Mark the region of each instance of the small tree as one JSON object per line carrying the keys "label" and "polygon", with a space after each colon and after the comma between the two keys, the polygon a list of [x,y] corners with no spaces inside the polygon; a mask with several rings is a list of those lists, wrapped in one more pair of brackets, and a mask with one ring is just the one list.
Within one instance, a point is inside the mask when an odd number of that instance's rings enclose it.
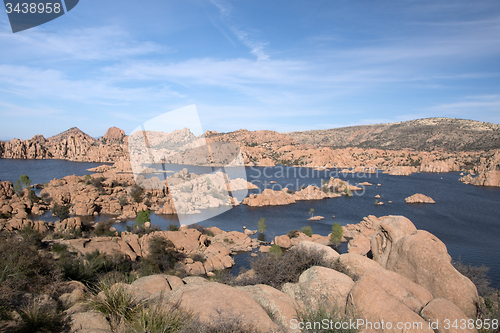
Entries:
{"label": "small tree", "polygon": [[280,246],[276,244],[275,244],[271,246],[269,250],[269,254],[274,256],[279,257],[283,256],[283,252]]}
{"label": "small tree", "polygon": [[55,202],[51,210],[53,215],[59,218],[60,221],[69,218],[69,205],[60,205],[56,203]]}
{"label": "small tree", "polygon": [[301,231],[302,232],[308,236],[311,237],[313,233],[312,230],[313,229],[309,226],[306,226],[302,228]]}
{"label": "small tree", "polygon": [[314,215],[314,210],[315,212],[314,208],[312,208],[309,210],[309,214],[312,218]]}
{"label": "small tree", "polygon": [[149,217],[151,212],[149,211],[151,210],[142,210],[138,212],[135,222],[135,224],[139,226],[142,226],[146,223],[144,222],[149,222],[151,221]]}
{"label": "small tree", "polygon": [[14,184],[14,189],[17,194],[21,194],[23,189],[23,188],[19,179],[16,179],[15,183]]}
{"label": "small tree", "polygon": [[330,243],[335,246],[338,246],[341,242],[343,235],[343,230],[342,226],[338,223],[334,223],[332,227],[332,229],[330,237]]}
{"label": "small tree", "polygon": [[266,229],[267,226],[265,222],[266,222],[265,218],[261,217],[263,218],[260,218],[257,224],[257,226],[259,233],[264,233]]}
{"label": "small tree", "polygon": [[27,175],[22,175],[20,178],[21,182],[23,183],[25,188],[29,188],[31,184],[31,181]]}

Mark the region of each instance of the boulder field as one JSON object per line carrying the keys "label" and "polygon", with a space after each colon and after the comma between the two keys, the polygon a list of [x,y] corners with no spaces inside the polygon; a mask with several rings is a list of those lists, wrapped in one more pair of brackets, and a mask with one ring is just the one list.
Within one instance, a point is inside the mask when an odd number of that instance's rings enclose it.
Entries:
{"label": "boulder field", "polygon": [[[208,280],[202,277],[187,277],[183,279],[168,275],[153,275],[140,278],[129,285],[120,283],[115,286],[128,290],[140,300],[148,300],[165,304],[177,304],[193,313],[203,323],[224,322],[236,318],[244,326],[260,332],[299,332],[296,310],[323,308],[336,310],[339,316],[350,316],[360,320],[359,327],[362,332],[456,332],[444,328],[445,319],[461,321],[476,317],[480,299],[473,283],[454,269],[444,244],[433,235],[423,230],[417,230],[411,221],[402,216],[386,216],[378,218],[371,216],[362,221],[356,228],[352,226],[346,227],[347,237],[356,237],[361,234],[368,238],[373,259],[355,252],[349,252],[341,255],[326,245],[303,240],[293,244],[283,244],[290,247],[290,251],[306,251],[310,249],[322,251],[325,260],[331,263],[334,269],[314,265],[302,273],[296,283],[286,283],[279,289],[264,285],[231,286]],[[104,331],[112,332],[101,313],[89,311],[77,303],[66,311],[74,332],[96,329],[102,326]],[[76,296],[66,295],[68,302],[78,300],[82,287],[78,285]],[[398,323],[410,323],[412,328],[398,327]],[[188,231],[193,238],[202,236],[193,231]],[[429,323],[437,321],[439,326],[430,328]],[[478,332],[474,329],[465,329],[460,332]],[[141,248],[141,240],[134,245]],[[186,242],[185,249],[190,250]],[[275,241],[279,246],[282,241]]]}

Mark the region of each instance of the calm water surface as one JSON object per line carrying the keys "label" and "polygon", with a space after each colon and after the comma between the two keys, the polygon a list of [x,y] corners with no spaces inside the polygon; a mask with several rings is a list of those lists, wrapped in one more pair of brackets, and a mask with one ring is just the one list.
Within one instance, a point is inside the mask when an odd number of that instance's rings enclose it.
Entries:
{"label": "calm water surface", "polygon": [[[259,190],[249,191],[256,193],[265,187],[279,189],[286,187],[293,190],[301,186],[310,184],[321,186],[321,180],[334,176],[347,180],[352,184],[367,181],[374,185],[366,187],[364,192],[356,194],[351,198],[345,197],[312,201],[300,201],[293,205],[256,208],[241,205],[201,223],[204,226],[216,226],[225,230],[242,230],[243,225],[251,229],[256,229],[258,220],[262,217],[266,218],[267,228],[266,233],[267,239],[310,225],[315,233],[326,235],[335,221],[343,225],[357,223],[365,216],[404,215],[412,221],[418,229],[424,229],[434,234],[445,243],[452,258],[473,265],[485,265],[491,268],[489,274],[495,287],[500,288],[500,261],[496,253],[500,253],[500,188],[477,187],[458,182],[459,173],[423,173],[406,176],[391,176],[383,174],[367,175],[365,179],[356,174],[343,174],[332,171],[320,172],[305,168],[278,167],[269,168],[254,167],[246,168],[248,180],[259,186]],[[101,165],[97,163],[86,163],[55,160],[12,160],[0,159],[0,179],[12,181],[24,174],[28,174],[34,183],[42,183],[71,174],[84,175],[88,173],[86,169]],[[416,193],[422,193],[433,198],[438,203],[409,205],[404,202],[405,198]],[[177,218],[172,216],[158,216],[151,214],[152,224],[157,225],[164,229],[171,223],[178,224]],[[325,220],[313,222],[307,221],[310,208],[315,208],[315,215],[325,216]],[[378,193],[385,205],[375,207],[374,200]],[[120,230],[125,230],[127,224],[132,226],[133,220],[115,225]],[[236,259],[241,264],[250,255],[245,254]],[[205,169],[197,169],[198,174]],[[99,216],[98,220],[107,219]],[[45,216],[45,220],[53,219]],[[381,186],[375,187],[378,182]]]}

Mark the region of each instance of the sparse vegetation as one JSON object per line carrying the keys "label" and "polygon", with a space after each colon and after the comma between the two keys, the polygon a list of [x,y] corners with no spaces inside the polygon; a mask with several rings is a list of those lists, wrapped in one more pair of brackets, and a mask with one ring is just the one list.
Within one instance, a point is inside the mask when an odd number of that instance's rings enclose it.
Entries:
{"label": "sparse vegetation", "polygon": [[60,221],[69,218],[69,214],[70,206],[69,204],[64,204],[60,205],[56,203],[53,204],[51,211],[54,216],[58,217]]}
{"label": "sparse vegetation", "polygon": [[149,210],[142,210],[137,213],[136,221],[135,219],[135,224],[138,226],[144,226],[145,222],[150,222],[151,220],[149,216],[150,216],[151,211]]}
{"label": "sparse vegetation", "polygon": [[179,228],[176,224],[172,224],[171,222],[167,228],[168,231],[178,231],[179,229]]}
{"label": "sparse vegetation", "polygon": [[338,222],[334,223],[331,230],[330,239],[330,243],[334,246],[336,247],[341,243],[343,235],[343,229],[342,227]]}
{"label": "sparse vegetation", "polygon": [[22,333],[32,333],[36,332],[43,333],[52,333],[61,332],[63,328],[63,316],[56,309],[44,306],[32,300],[30,303],[22,307],[18,313],[21,321],[20,324],[17,328],[17,332]]}
{"label": "sparse vegetation", "polygon": [[288,232],[287,235],[290,239],[298,237],[300,235],[300,231],[298,230],[292,230]]}
{"label": "sparse vegetation", "polygon": [[191,313],[181,309],[178,304],[167,306],[160,302],[153,303],[140,307],[136,314],[134,322],[131,326],[135,332],[140,333],[144,332],[155,333],[173,333],[180,332],[186,329],[184,332],[190,331],[187,328],[192,325],[194,319]]}
{"label": "sparse vegetation", "polygon": [[143,195],[144,191],[143,188],[137,185],[133,185],[130,191],[130,193],[131,195],[135,203],[141,203],[143,199]]}
{"label": "sparse vegetation", "polygon": [[321,266],[334,268],[333,263],[324,261],[324,252],[315,250],[301,250],[293,249],[286,252],[281,256],[266,254],[261,254],[257,257],[251,260],[251,268],[255,273],[255,275],[243,277],[240,276],[237,281],[232,283],[239,285],[244,285],[265,284],[281,290],[283,283],[291,282],[296,283],[301,273],[313,266]]}
{"label": "sparse vegetation", "polygon": [[[335,326],[336,323],[343,323],[352,321],[356,322],[356,318],[350,317],[342,313],[337,309],[325,304],[318,304],[320,305],[306,307],[303,309],[297,309],[296,315],[297,321],[307,323],[302,331],[302,332],[319,333],[357,333],[359,330],[347,327],[348,328],[343,328],[340,326]],[[324,321],[328,323],[328,325],[323,325]]]}
{"label": "sparse vegetation", "polygon": [[274,244],[270,247],[269,252],[269,254],[272,255],[280,257],[283,256],[283,252],[280,246],[276,244]]}
{"label": "sparse vegetation", "polygon": [[159,273],[171,272],[175,267],[178,261],[186,257],[185,253],[177,252],[175,249],[174,245],[171,241],[159,236],[153,236],[149,242],[149,256],[142,258],[140,263],[141,275],[149,275]]}
{"label": "sparse vegetation", "polygon": [[94,289],[94,295],[87,301],[91,308],[104,314],[108,319],[113,327],[117,327],[121,322],[129,323],[133,320],[140,308],[132,294],[123,284],[116,283],[117,281],[111,278],[104,278],[99,280]]}
{"label": "sparse vegetation", "polygon": [[259,233],[263,233],[265,232],[267,227],[265,218],[261,217],[257,223],[257,228]]}
{"label": "sparse vegetation", "polygon": [[29,188],[31,184],[31,182],[30,178],[26,175],[22,175],[20,178],[20,180],[23,184],[25,188]]}
{"label": "sparse vegetation", "polygon": [[301,231],[303,233],[310,237],[314,234],[313,233],[311,226],[306,226],[302,228]]}

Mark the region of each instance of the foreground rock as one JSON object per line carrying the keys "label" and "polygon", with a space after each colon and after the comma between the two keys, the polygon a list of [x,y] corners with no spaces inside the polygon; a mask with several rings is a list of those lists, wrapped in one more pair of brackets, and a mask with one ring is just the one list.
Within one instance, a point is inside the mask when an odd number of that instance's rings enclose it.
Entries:
{"label": "foreground rock", "polygon": [[345,305],[347,301],[347,297],[355,283],[351,278],[344,274],[329,268],[314,266],[302,273],[299,279],[299,282],[295,284],[291,283],[287,283],[282,287],[282,291],[287,294],[298,303],[305,308],[318,308],[318,306],[325,306],[325,308],[331,308],[338,309],[341,313],[345,311]]}
{"label": "foreground rock", "polygon": [[432,199],[432,198],[422,194],[418,193],[415,194],[411,196],[406,198],[405,197],[405,202],[409,204],[416,203],[421,203],[432,204],[436,202]]}
{"label": "foreground rock", "polygon": [[269,317],[265,310],[251,297],[246,292],[220,283],[212,282],[213,283],[190,284],[185,285],[165,295],[165,300],[174,304],[178,301],[183,308],[191,312],[198,317],[201,322],[210,325],[220,325],[221,323],[238,322],[244,327],[250,330],[251,328],[256,329],[260,332],[266,333],[275,331],[278,327]]}
{"label": "foreground rock", "polygon": [[470,280],[458,272],[453,266],[445,245],[435,236],[423,230],[417,230],[411,221],[401,216],[391,216],[382,218],[371,240],[371,249],[373,256],[373,260],[377,262],[383,267],[400,274],[406,277],[430,291],[434,297],[444,298],[454,303],[469,317],[476,317],[479,300],[476,287]]}
{"label": "foreground rock", "polygon": [[473,318],[477,315],[477,311],[479,300],[476,287],[470,280],[458,272],[451,264],[451,258],[447,252],[446,247],[437,237],[423,230],[419,230],[414,234],[405,236],[396,242],[389,256],[386,267],[390,270],[395,271],[426,288],[436,297],[447,299],[459,307],[468,317]]}

